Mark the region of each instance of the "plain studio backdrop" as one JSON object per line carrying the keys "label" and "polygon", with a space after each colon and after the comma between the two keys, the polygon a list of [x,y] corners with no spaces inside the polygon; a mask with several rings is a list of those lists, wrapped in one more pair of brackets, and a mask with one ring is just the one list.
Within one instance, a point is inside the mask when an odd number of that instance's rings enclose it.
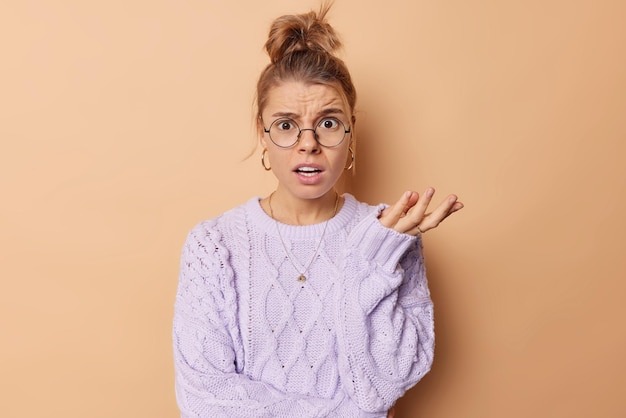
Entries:
{"label": "plain studio backdrop", "polygon": [[[437,347],[433,370],[398,403],[398,418],[626,417],[626,309],[625,296],[626,130],[626,4],[622,1],[408,1],[336,0],[329,19],[346,42],[343,54],[359,91],[355,174],[341,181],[343,189],[370,203],[394,202],[404,190],[436,186],[439,197],[456,192],[467,207],[425,236],[427,266],[436,312]],[[108,1],[3,0],[0,6],[0,336],[0,416],[7,418],[37,417],[92,418],[176,417],[171,349],[171,323],[180,251],[185,235],[194,224],[275,188],[274,177],[261,168],[258,149],[246,160],[256,141],[251,114],[255,82],[267,59],[262,50],[270,22],[279,15],[318,8],[317,1],[118,0]]]}

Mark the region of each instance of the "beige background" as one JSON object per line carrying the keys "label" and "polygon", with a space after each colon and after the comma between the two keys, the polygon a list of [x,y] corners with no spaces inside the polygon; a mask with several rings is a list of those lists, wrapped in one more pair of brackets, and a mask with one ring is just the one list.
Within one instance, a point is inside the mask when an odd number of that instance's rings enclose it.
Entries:
{"label": "beige background", "polygon": [[[400,401],[398,416],[435,418],[570,417],[626,417],[625,237],[626,141],[626,4],[622,1],[408,1],[337,0],[329,18],[346,41],[345,57],[359,90],[357,173],[344,187],[368,203],[391,202],[404,190],[436,186],[440,194],[455,192],[467,207],[425,238],[428,270],[437,311],[437,352],[433,371]],[[266,60],[261,49],[270,20],[281,14],[317,8],[316,1],[53,0],[3,0],[0,6],[0,334],[0,417],[175,417],[170,330],[180,248],[187,232],[195,223],[274,188],[273,176],[261,169],[257,154],[243,161],[255,142],[251,120],[254,83]]]}

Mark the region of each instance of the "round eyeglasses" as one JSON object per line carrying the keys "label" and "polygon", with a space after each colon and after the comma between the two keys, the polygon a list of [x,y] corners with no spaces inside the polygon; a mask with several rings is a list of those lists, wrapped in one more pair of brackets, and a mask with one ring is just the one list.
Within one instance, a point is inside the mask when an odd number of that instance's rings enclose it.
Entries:
{"label": "round eyeglasses", "polygon": [[342,121],[334,117],[327,117],[320,120],[314,128],[307,128],[301,129],[297,123],[291,118],[282,118],[276,119],[270,126],[268,130],[264,128],[264,132],[269,134],[271,141],[280,148],[288,148],[292,147],[298,142],[303,131],[313,131],[315,140],[322,146],[329,148],[335,147],[341,144],[346,135],[352,131],[346,128]]}

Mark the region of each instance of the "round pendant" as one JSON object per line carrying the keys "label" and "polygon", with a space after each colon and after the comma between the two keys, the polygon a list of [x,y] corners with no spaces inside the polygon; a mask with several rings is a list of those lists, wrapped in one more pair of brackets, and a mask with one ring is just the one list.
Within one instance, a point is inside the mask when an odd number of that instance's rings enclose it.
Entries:
{"label": "round pendant", "polygon": [[306,281],[306,277],[302,274],[296,279],[300,282],[304,282]]}

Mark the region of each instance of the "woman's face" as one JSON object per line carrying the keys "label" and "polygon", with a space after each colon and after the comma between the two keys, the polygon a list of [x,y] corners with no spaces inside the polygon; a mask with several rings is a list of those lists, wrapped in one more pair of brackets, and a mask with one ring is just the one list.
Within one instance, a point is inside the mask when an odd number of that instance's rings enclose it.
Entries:
{"label": "woman's face", "polygon": [[[282,132],[290,131],[295,141],[297,137],[298,128],[283,119],[288,118],[294,121],[302,131],[295,145],[289,148],[281,148],[272,141],[266,132],[260,139],[261,146],[267,149],[267,159],[279,183],[278,190],[284,189],[294,197],[301,199],[315,199],[323,196],[332,189],[347,165],[348,151],[352,138],[352,133],[346,133],[341,143],[334,147],[324,147],[316,140],[312,129],[318,127],[318,133],[328,130],[337,129],[344,134],[344,127],[336,121],[341,121],[347,130],[351,130],[350,120],[352,116],[337,91],[333,88],[325,85],[304,83],[297,81],[287,81],[270,90],[261,121],[265,129],[269,129],[273,122],[277,121],[275,128],[282,131],[272,136],[275,141]],[[335,134],[341,139],[341,134]]]}

